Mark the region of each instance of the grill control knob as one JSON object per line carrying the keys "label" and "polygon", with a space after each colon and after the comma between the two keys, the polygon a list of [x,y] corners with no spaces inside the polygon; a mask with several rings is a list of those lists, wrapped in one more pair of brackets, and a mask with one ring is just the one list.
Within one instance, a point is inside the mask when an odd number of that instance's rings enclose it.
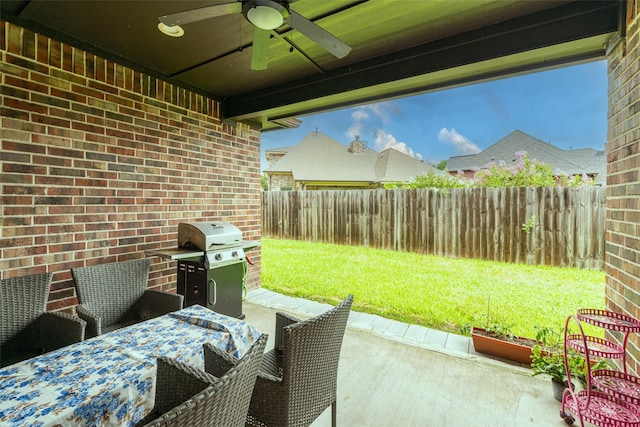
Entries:
{"label": "grill control knob", "polygon": [[222,254],[218,253],[217,255],[216,253],[214,258],[218,261],[222,260]]}
{"label": "grill control knob", "polygon": [[233,251],[231,254],[232,257],[237,258],[238,258],[238,253],[237,251]]}

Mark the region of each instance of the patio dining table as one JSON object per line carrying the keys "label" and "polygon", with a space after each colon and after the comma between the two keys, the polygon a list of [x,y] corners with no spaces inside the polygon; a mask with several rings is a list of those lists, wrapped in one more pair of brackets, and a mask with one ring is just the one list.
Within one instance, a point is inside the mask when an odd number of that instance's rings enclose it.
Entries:
{"label": "patio dining table", "polygon": [[239,359],[260,335],[259,331],[247,322],[220,314],[198,305],[194,306],[102,335],[4,368],[0,370],[0,426],[119,426],[134,425],[153,409],[155,396],[156,362],[158,355],[176,359],[197,368],[204,369],[203,344],[209,342]]}

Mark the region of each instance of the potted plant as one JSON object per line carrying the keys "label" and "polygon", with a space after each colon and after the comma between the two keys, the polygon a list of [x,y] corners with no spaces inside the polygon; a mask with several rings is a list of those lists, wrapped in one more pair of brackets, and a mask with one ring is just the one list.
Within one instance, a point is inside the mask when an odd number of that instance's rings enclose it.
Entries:
{"label": "potted plant", "polygon": [[532,350],[531,367],[534,375],[538,375],[545,374],[550,376],[552,384],[554,397],[561,402],[564,389],[568,386],[564,356],[561,346],[561,333],[555,329],[544,327],[538,329],[536,336],[537,341]]}
{"label": "potted plant", "polygon": [[531,363],[532,349],[536,342],[535,340],[529,338],[519,337],[512,332],[512,326],[501,322],[490,322],[490,299],[487,305],[487,321],[484,328],[475,326],[472,327],[471,334],[475,351],[481,353],[488,354],[505,359],[529,365]]}
{"label": "potted plant", "polygon": [[[546,327],[538,328],[536,336],[537,343],[532,350],[531,367],[534,375],[546,374],[551,377],[552,386],[555,399],[562,402],[563,392],[569,385],[565,362],[563,341],[563,329],[558,330]],[[566,359],[569,366],[569,372],[572,379],[577,379],[582,387],[587,387],[587,375],[586,360],[577,351],[571,351]],[[592,370],[597,369],[604,369],[610,365],[606,359],[600,359],[592,362]],[[572,388],[576,385],[571,381]]]}
{"label": "potted plant", "polygon": [[491,355],[520,363],[531,364],[532,350],[536,343],[534,339],[520,337],[511,333],[511,327],[500,323],[494,323],[484,328],[473,326],[471,333],[474,348],[477,352]]}

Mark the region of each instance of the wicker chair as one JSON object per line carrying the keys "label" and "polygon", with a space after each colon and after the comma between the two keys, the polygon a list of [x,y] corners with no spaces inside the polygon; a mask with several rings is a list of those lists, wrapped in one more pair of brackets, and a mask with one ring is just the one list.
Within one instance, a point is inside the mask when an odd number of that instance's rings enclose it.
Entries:
{"label": "wicker chair", "polygon": [[[206,372],[164,357],[158,359],[156,394],[154,410],[139,425],[158,427],[173,426],[197,426],[240,427],[244,426],[253,389],[268,337],[263,333],[239,361],[234,361],[234,365],[225,374],[218,378]],[[205,358],[220,353],[219,349],[205,343]]]}
{"label": "wicker chair", "polygon": [[338,364],[346,325],[354,296],[350,295],[332,310],[308,320],[301,321],[283,313],[276,313],[275,348],[264,355],[252,397],[246,425],[265,426],[309,426],[328,406],[332,407],[332,426],[336,426],[336,397]]}
{"label": "wicker chair", "polygon": [[4,367],[65,346],[83,340],[86,326],[86,322],[67,313],[51,312],[46,312],[46,306],[48,299],[52,277],[51,272],[20,277],[0,280],[0,367]]}
{"label": "wicker chair", "polygon": [[71,270],[77,291],[80,304],[76,308],[79,316],[87,322],[86,336],[89,338],[158,316],[182,309],[183,305],[183,296],[169,292],[147,289],[150,266],[150,260],[145,258],[128,261],[74,268]]}

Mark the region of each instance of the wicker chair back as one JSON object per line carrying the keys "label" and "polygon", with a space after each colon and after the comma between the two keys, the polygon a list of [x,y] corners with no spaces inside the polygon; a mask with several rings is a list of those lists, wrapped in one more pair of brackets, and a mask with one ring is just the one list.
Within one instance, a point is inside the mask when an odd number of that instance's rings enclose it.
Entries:
{"label": "wicker chair back", "polygon": [[166,412],[148,424],[142,425],[157,427],[180,426],[245,427],[245,421],[257,375],[268,337],[263,333],[242,358],[224,375],[219,378],[171,359],[163,358],[158,359],[158,371],[155,413],[158,409]]}
{"label": "wicker chair back", "polygon": [[72,272],[78,295],[79,303],[101,318],[103,327],[135,317],[137,313],[137,304],[147,288],[150,266],[150,258],[143,258],[126,261],[74,268]]}
{"label": "wicker chair back", "polygon": [[300,321],[282,313],[277,313],[275,342],[276,348],[265,354],[258,379],[254,391],[247,421],[247,425],[264,426],[309,426],[327,407],[332,406],[332,425],[335,426],[338,364],[345,330],[354,296],[350,295],[337,306],[322,314],[307,320]]}
{"label": "wicker chair back", "polygon": [[43,273],[26,276],[0,280],[0,345],[3,345],[19,333],[24,331],[34,323],[46,309],[53,273]]}

